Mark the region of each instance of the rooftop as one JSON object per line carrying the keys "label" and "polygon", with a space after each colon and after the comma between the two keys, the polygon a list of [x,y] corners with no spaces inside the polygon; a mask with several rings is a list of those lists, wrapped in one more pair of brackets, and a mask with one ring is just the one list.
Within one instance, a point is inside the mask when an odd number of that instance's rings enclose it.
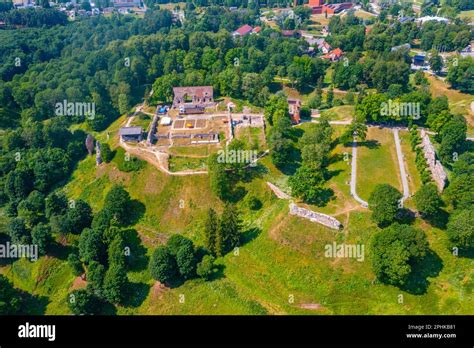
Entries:
{"label": "rooftop", "polygon": [[237,34],[243,36],[251,32],[253,29],[250,25],[246,24],[242,26],[235,31],[234,34]]}
{"label": "rooftop", "polygon": [[173,88],[173,92],[175,97],[182,97],[186,95],[191,96],[195,96],[199,98],[208,97],[212,97],[213,95],[213,87],[211,86],[196,86],[194,87],[190,86],[188,87],[175,87]]}
{"label": "rooftop", "polygon": [[120,128],[119,133],[119,135],[123,136],[134,135],[141,135],[143,131],[141,127],[135,126],[137,127],[124,127]]}

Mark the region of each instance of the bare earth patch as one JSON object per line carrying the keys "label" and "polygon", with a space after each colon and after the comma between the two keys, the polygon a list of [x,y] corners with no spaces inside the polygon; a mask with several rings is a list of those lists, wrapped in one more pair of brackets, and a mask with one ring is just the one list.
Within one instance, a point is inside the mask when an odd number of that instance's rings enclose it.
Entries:
{"label": "bare earth patch", "polygon": [[83,277],[79,276],[75,278],[72,284],[71,289],[72,290],[82,289],[86,288],[87,284],[87,281],[82,279],[82,278]]}
{"label": "bare earth patch", "polygon": [[323,309],[323,306],[319,304],[315,303],[305,303],[307,304],[303,304],[299,305],[299,308],[313,310],[319,310]]}
{"label": "bare earth patch", "polygon": [[152,299],[156,299],[157,297],[162,298],[163,294],[169,289],[166,286],[158,281],[156,281],[152,287]]}

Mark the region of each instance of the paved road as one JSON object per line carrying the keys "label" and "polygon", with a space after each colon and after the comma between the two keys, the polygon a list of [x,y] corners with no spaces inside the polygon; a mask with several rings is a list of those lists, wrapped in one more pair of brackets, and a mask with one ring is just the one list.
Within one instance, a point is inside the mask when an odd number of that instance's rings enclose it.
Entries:
{"label": "paved road", "polygon": [[404,201],[409,198],[410,195],[408,183],[407,176],[405,169],[403,157],[403,153],[401,147],[399,135],[399,130],[395,128],[392,129],[392,130],[394,137],[396,148],[399,166],[403,189],[403,196],[401,200],[402,205]]}
{"label": "paved road", "polygon": [[351,194],[355,200],[359,202],[362,206],[366,208],[368,207],[368,203],[358,196],[356,190],[357,168],[357,142],[355,136],[354,139],[352,146],[352,163],[351,161],[352,166],[351,177],[350,188]]}

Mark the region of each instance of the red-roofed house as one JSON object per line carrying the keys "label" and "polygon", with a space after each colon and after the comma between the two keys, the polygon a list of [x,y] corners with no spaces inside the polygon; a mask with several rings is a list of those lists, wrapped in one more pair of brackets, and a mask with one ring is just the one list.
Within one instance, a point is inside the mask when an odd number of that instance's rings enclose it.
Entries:
{"label": "red-roofed house", "polygon": [[291,120],[293,124],[300,124],[300,120],[301,100],[297,99],[288,99],[289,115],[290,113]]}
{"label": "red-roofed house", "polygon": [[234,31],[232,35],[235,37],[240,36],[244,36],[251,33],[253,29],[250,25],[244,24],[246,25],[244,25],[236,30],[237,31]]}
{"label": "red-roofed house", "polygon": [[[327,3],[325,3],[325,0],[309,0],[308,4],[305,5],[309,7],[312,9],[312,13],[315,14],[321,14],[325,13],[330,14],[336,14],[344,10],[351,8],[354,5],[350,2],[338,3],[333,4]],[[330,0],[326,2],[333,2]]]}
{"label": "red-roofed house", "polygon": [[323,59],[329,59],[334,62],[337,61],[339,61],[342,56],[345,53],[339,48],[337,48],[331,51],[327,54],[321,57]]}
{"label": "red-roofed house", "polygon": [[257,34],[263,29],[259,26],[255,26],[257,27],[253,28],[252,33],[253,34]]}
{"label": "red-roofed house", "polygon": [[281,32],[282,36],[287,37],[293,37],[297,38],[301,37],[301,34],[299,30],[282,30]]}

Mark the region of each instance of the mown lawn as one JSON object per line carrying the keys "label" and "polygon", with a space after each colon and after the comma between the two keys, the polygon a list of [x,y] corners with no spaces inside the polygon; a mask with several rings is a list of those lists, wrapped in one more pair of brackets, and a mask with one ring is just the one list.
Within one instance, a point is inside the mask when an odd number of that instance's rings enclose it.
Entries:
{"label": "mown lawn", "polygon": [[182,157],[180,156],[171,156],[169,159],[169,170],[173,172],[183,171],[188,170],[207,170],[207,158]]}
{"label": "mown lawn", "polygon": [[353,105],[344,105],[340,106],[336,106],[321,112],[321,116],[326,116],[329,120],[334,121],[347,121],[352,120],[355,114],[355,106]]}
{"label": "mown lawn", "polygon": [[402,188],[394,139],[391,130],[385,129],[381,129],[374,127],[369,127],[367,134],[367,138],[365,142],[359,144],[357,162],[357,192],[360,197],[367,201],[376,184],[390,184],[402,193]]}

